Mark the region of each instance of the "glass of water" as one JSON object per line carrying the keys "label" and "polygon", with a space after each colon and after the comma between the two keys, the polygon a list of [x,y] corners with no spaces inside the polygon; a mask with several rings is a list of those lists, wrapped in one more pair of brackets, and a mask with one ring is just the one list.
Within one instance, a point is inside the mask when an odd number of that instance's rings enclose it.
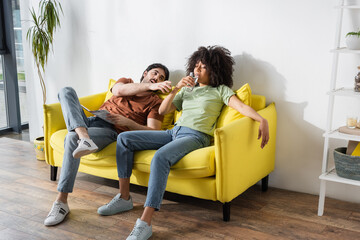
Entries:
{"label": "glass of water", "polygon": [[193,75],[195,74],[192,72],[191,71],[189,76],[191,76],[195,81],[195,82],[194,86],[188,86],[186,90],[190,92],[193,91],[194,88],[197,83],[198,77]]}

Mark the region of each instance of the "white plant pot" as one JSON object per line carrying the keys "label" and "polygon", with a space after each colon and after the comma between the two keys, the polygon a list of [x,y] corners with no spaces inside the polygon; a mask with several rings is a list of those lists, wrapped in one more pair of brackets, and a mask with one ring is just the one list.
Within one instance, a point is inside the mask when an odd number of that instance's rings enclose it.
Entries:
{"label": "white plant pot", "polygon": [[346,37],[346,44],[348,49],[353,50],[360,50],[360,37],[355,35],[350,35]]}

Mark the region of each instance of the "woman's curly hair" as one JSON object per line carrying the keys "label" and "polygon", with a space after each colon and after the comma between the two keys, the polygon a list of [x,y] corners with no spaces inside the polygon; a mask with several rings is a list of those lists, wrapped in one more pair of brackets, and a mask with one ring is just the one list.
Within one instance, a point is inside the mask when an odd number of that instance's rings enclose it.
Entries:
{"label": "woman's curly hair", "polygon": [[232,79],[234,60],[229,50],[223,47],[218,46],[210,46],[206,47],[202,46],[190,56],[186,65],[186,74],[188,75],[193,72],[196,64],[200,61],[205,64],[209,73],[210,80],[209,85],[213,87],[217,87],[222,84],[227,86],[231,88],[233,84],[233,79]]}

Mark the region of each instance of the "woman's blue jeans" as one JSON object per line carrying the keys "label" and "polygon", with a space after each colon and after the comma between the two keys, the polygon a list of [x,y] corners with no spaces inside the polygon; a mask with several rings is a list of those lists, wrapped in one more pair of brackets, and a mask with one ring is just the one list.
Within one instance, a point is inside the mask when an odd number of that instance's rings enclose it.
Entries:
{"label": "woman's blue jeans", "polygon": [[74,132],[74,129],[78,127],[83,127],[87,128],[89,136],[98,147],[99,151],[111,143],[115,141],[118,135],[112,124],[108,123],[97,117],[86,117],[86,116],[79,102],[78,97],[74,89],[70,87],[66,87],[61,89],[58,95],[62,110],[64,119],[68,130],[64,143],[64,154],[60,177],[57,190],[60,192],[64,192],[68,193],[73,191],[74,182],[79,168],[80,158],[75,159],[72,154],[78,145],[77,141],[79,140],[78,134]]}
{"label": "woman's blue jeans", "polygon": [[170,168],[187,154],[194,150],[209,146],[211,137],[210,135],[185,127],[175,126],[173,129],[164,131],[130,131],[119,134],[117,140],[117,150],[116,154],[118,174],[119,178],[129,178],[132,173],[134,151],[143,150],[157,150],[151,162],[147,196],[144,207],[151,207],[159,210],[166,186]]}

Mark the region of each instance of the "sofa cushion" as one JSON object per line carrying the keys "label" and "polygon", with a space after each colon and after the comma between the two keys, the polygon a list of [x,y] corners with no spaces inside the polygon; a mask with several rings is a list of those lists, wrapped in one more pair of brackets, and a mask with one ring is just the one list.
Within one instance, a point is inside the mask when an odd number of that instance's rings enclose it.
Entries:
{"label": "sofa cushion", "polygon": [[[200,178],[207,177],[215,175],[215,149],[214,145],[209,147],[201,148],[189,153],[178,162],[172,166],[168,177],[185,178]],[[150,173],[150,166],[152,158],[157,150],[144,150],[142,151],[137,151],[134,156],[135,160],[133,168],[143,172]]]}
{"label": "sofa cushion", "polygon": [[112,79],[109,80],[108,88],[104,102],[105,102],[110,99],[113,95],[111,91],[111,89],[116,82],[116,80]]}
{"label": "sofa cushion", "polygon": [[[223,127],[225,125],[233,121],[241,118],[245,116],[234,109],[226,105],[224,105],[224,106],[219,117],[217,121],[217,128]],[[248,83],[244,85],[239,89],[235,92],[237,97],[245,104],[251,106],[251,99],[252,101],[251,94],[251,89]]]}
{"label": "sofa cushion", "polygon": [[265,96],[257,95],[252,94],[251,99],[252,99],[251,102],[251,107],[256,111],[258,111],[265,108],[266,106],[266,100]]}
{"label": "sofa cushion", "polygon": [[[171,129],[173,127],[174,119],[174,115],[175,111],[171,112],[165,115],[163,120],[161,128],[162,130]],[[165,94],[160,91],[158,91],[157,94],[161,99],[165,99],[168,94],[168,93]]]}
{"label": "sofa cushion", "polygon": [[178,121],[182,114],[182,110],[180,111],[175,110],[174,117],[174,123],[176,123]]}
{"label": "sofa cushion", "polygon": [[[85,156],[81,158],[81,163],[89,165],[95,165],[101,167],[117,166],[116,165],[116,159],[111,157],[114,156],[115,158],[116,149],[116,142],[110,144],[106,147],[100,151]],[[58,131],[53,134],[52,135],[50,139],[50,144],[53,149],[58,152],[62,154],[63,154],[64,150],[64,139],[68,132],[67,129],[63,129]]]}
{"label": "sofa cushion", "polygon": [[[209,147],[203,148],[194,151],[188,154],[171,168],[169,176],[180,178],[198,178],[207,177],[215,175],[214,145]],[[116,166],[116,141],[98,152],[87,155],[81,158],[81,164],[92,165],[99,167],[111,167]],[[156,151],[154,150],[144,150],[142,151],[135,152],[134,159],[134,164],[133,168],[142,172],[150,173],[150,166],[152,158]],[[67,133],[66,129],[55,132],[51,137],[50,142],[51,147],[57,152],[63,154],[64,150],[64,140]]]}
{"label": "sofa cushion", "polygon": [[[165,115],[162,124],[161,129],[164,130],[172,128],[172,126],[174,118],[174,112],[172,112]],[[108,88],[104,102],[105,102],[113,96],[111,89],[116,82],[114,79],[110,79],[109,81]],[[166,99],[164,98],[169,94],[164,94],[160,91],[159,90],[156,94],[162,99]]]}

